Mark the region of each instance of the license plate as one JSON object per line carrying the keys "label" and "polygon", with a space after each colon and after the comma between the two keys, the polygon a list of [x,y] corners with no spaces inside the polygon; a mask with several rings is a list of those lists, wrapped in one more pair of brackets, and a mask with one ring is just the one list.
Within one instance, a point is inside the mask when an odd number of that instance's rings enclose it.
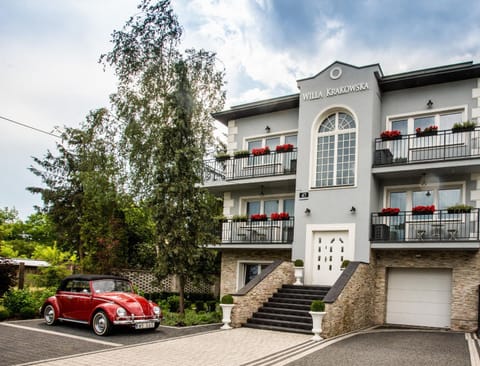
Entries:
{"label": "license plate", "polygon": [[142,323],[139,323],[135,324],[135,329],[145,329],[154,328],[155,324],[155,322],[146,322]]}

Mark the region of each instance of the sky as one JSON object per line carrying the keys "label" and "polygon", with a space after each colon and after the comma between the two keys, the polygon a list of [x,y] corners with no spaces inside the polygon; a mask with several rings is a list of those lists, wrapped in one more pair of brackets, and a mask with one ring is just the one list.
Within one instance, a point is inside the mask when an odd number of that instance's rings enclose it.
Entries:
{"label": "sky", "polygon": [[[336,60],[358,66],[380,63],[385,75],[467,61],[480,63],[480,2],[476,0],[416,0],[410,1],[366,0],[172,0],[172,6],[184,31],[181,49],[201,48],[218,53],[219,67],[225,68],[227,97],[226,107],[291,94],[298,93],[296,80],[315,75]],[[97,63],[100,55],[111,50],[111,32],[122,28],[128,18],[137,13],[138,0],[0,0],[0,116],[49,132],[54,132],[56,126],[77,127],[90,110],[109,106],[109,95],[115,91],[116,81],[113,71]],[[35,212],[34,205],[42,206],[40,196],[29,193],[26,186],[41,186],[42,182],[27,169],[33,164],[32,156],[42,158],[48,150],[55,152],[55,137],[0,119],[0,208],[17,208],[22,219]]]}

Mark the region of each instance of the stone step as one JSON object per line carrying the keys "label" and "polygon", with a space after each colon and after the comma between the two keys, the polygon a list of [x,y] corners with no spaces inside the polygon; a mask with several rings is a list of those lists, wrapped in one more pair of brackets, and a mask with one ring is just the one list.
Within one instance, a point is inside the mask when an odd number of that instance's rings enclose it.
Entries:
{"label": "stone step", "polygon": [[269,320],[289,321],[290,322],[305,323],[310,325],[311,327],[312,323],[312,319],[310,315],[308,313],[305,317],[305,315],[295,315],[275,313],[270,313],[258,312],[253,315],[252,319]]}

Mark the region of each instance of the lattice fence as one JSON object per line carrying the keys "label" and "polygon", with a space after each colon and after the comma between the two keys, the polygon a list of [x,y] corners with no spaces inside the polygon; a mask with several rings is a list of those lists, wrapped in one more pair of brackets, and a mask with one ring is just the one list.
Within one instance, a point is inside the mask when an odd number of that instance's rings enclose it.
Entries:
{"label": "lattice fence", "polygon": [[[153,273],[148,271],[134,270],[121,270],[120,274],[130,280],[140,290],[146,293],[161,292],[178,292],[178,282],[176,276],[170,276],[164,279],[158,284]],[[188,281],[185,287],[185,293],[211,293],[216,295],[218,292],[218,286],[219,278],[214,285],[212,285],[205,283],[195,285],[189,282]]]}

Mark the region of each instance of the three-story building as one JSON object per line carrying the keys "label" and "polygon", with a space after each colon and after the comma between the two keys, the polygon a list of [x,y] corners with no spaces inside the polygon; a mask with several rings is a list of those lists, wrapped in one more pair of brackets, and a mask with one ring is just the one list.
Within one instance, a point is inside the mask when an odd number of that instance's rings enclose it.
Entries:
{"label": "three-story building", "polygon": [[357,67],[336,61],[314,77],[298,80],[298,94],[236,106],[213,116],[228,127],[228,155],[206,162],[205,186],[223,198],[225,219],[222,223],[220,248],[222,256],[221,293],[236,293],[273,261],[302,259],[304,263],[304,284],[333,286],[342,274],[342,261],[366,263],[372,276],[362,285],[371,289],[363,294],[372,298],[370,309],[365,310],[374,324],[390,323],[473,330],[477,327],[479,273],[480,141],[480,127],[476,127],[480,111],[480,65],[469,62],[392,75],[384,75],[379,64]]}

